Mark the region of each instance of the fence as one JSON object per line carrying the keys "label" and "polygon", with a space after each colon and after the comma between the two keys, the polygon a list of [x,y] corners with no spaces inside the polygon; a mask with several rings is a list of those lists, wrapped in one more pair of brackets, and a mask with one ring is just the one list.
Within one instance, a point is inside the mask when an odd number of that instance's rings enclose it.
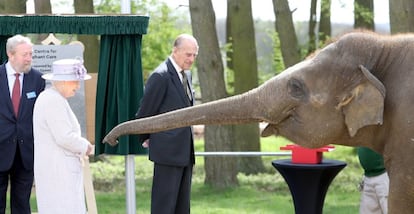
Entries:
{"label": "fence", "polygon": [[291,152],[195,152],[195,156],[237,156],[246,157],[265,156],[291,156]]}

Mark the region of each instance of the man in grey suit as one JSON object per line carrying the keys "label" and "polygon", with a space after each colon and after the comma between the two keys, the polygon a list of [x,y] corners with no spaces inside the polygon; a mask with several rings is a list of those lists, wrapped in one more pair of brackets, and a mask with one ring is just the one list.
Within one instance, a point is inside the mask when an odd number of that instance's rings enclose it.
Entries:
{"label": "man in grey suit", "polygon": [[[195,162],[194,153],[193,133],[191,127],[185,127],[151,134],[143,134],[139,136],[143,143],[142,145],[149,148],[149,159],[154,162],[154,170],[151,200],[151,213],[156,214],[181,214],[190,213],[190,202],[191,182],[193,166]],[[154,70],[149,77],[146,83],[144,93],[139,110],[136,115],[137,118],[141,118],[155,115],[191,106],[194,104],[194,97],[192,92],[191,79],[191,74],[189,70],[197,57],[199,47],[197,41],[193,36],[186,34],[181,34],[175,39],[171,55]]]}

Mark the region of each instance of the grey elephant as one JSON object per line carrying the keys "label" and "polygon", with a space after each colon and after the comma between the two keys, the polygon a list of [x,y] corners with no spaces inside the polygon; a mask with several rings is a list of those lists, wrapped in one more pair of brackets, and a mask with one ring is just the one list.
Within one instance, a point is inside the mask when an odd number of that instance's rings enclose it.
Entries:
{"label": "grey elephant", "polygon": [[277,135],[282,136],[304,147],[316,148],[331,144],[351,146],[365,146],[383,154],[390,179],[389,206],[389,213],[414,213],[414,142],[414,35],[408,34],[390,36],[366,32],[355,32],[346,34],[301,62],[287,69],[258,87],[243,94],[151,117],[121,123],[110,131],[103,141],[115,146],[118,136],[130,134],[151,133],[181,127],[199,124],[238,124],[256,122],[267,122],[267,127],[262,131],[262,136]]}

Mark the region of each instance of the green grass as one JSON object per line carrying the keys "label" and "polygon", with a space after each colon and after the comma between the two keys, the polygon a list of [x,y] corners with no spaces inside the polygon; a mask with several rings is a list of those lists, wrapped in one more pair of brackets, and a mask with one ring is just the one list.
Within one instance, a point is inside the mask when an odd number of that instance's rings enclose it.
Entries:
{"label": "green grass", "polygon": [[[262,157],[267,173],[247,176],[243,174],[238,175],[240,186],[236,188],[231,188],[224,190],[218,190],[204,185],[204,162],[203,157],[197,157],[193,178],[191,209],[191,214],[205,214],[212,213],[231,214],[235,213],[240,214],[256,214],[278,213],[285,214],[294,213],[294,207],[291,195],[286,182],[271,164],[271,160],[290,158],[288,157]],[[324,158],[346,161],[347,165],[336,177],[329,188],[325,200],[323,214],[349,214],[358,213],[359,199],[359,193],[357,189],[357,185],[361,178],[362,174],[354,148],[341,146],[335,146],[335,150],[324,154]],[[99,214],[126,214],[124,156],[106,156],[104,161],[91,163],[91,168],[93,175],[96,200]],[[135,161],[136,205],[138,214],[150,214],[150,197],[152,177],[152,164],[146,156],[136,156]],[[280,151],[279,147],[291,143],[281,138],[270,137],[261,139],[262,151]],[[196,151],[203,151],[203,142],[199,140],[196,144]],[[32,198],[33,211],[36,211],[35,200],[35,193]]]}

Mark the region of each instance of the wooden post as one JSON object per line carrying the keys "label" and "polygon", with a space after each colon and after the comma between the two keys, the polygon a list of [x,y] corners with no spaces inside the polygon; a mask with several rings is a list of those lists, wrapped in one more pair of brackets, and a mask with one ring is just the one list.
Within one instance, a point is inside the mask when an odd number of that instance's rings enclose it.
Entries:
{"label": "wooden post", "polygon": [[[97,77],[97,73],[88,73],[92,76],[92,80],[85,81],[85,97],[86,125],[87,139],[94,144],[95,138],[94,128],[95,126],[95,115],[96,93]],[[85,194],[88,211],[88,214],[98,214],[94,191],[92,175],[90,169],[89,158],[85,160],[84,173],[84,180]]]}
{"label": "wooden post", "polygon": [[98,213],[97,208],[96,201],[95,197],[93,184],[91,170],[90,172],[89,158],[85,157],[87,158],[84,158],[84,165],[83,169],[84,179],[84,185],[86,201],[87,209],[87,213],[90,214],[96,214]]}

